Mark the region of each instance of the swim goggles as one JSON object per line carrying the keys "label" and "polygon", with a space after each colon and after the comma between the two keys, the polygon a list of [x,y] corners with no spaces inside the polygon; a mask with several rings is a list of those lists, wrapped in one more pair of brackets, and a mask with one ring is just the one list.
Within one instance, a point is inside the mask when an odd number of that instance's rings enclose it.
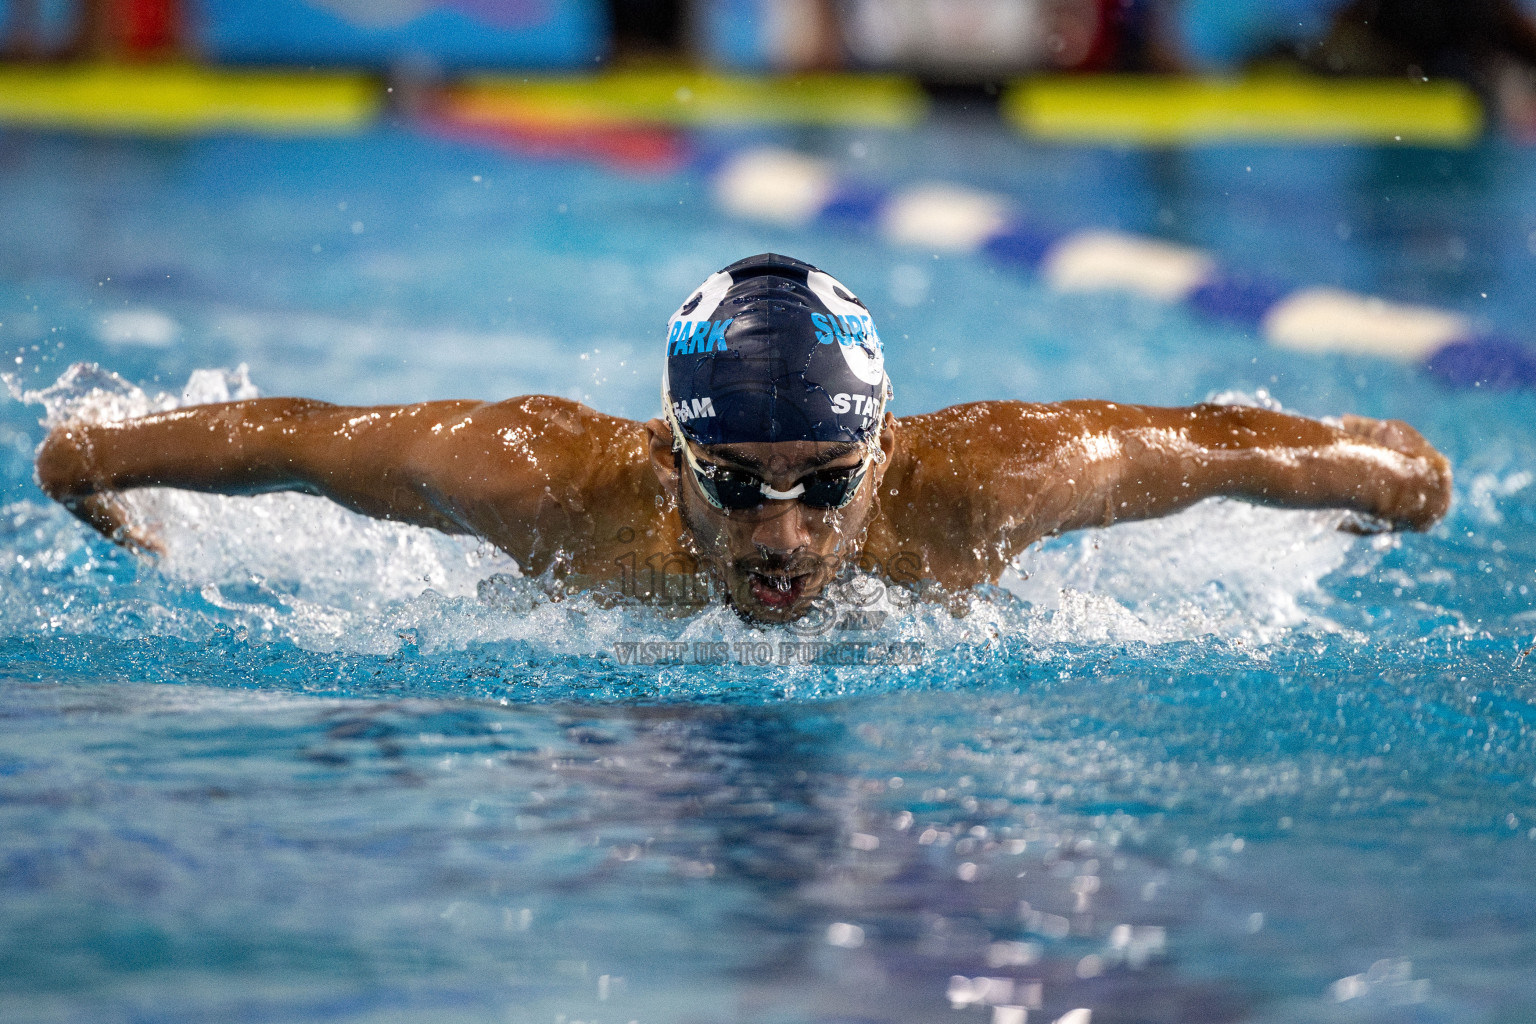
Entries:
{"label": "swim goggles", "polygon": [[853,500],[874,458],[869,451],[858,466],[818,471],[804,477],[788,490],[779,491],[753,473],[714,464],[702,465],[685,443],[682,452],[696,483],[708,502],[720,511],[748,511],[760,509],[767,500],[797,500],[807,507],[824,510],[842,510]]}
{"label": "swim goggles", "polygon": [[801,478],[791,489],[780,491],[749,471],[712,464],[702,464],[695,456],[668,404],[666,416],[675,440],[674,451],[679,450],[706,501],[716,509],[725,512],[742,512],[760,510],[767,500],[796,500],[808,507],[821,510],[841,510],[851,503],[872,464],[883,460],[883,454],[877,443],[867,444],[865,456],[860,465],[818,471]]}

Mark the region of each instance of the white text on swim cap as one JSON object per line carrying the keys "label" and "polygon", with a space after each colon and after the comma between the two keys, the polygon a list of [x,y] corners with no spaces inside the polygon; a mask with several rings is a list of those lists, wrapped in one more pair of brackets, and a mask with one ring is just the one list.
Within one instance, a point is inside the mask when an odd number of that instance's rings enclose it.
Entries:
{"label": "white text on swim cap", "polygon": [[672,402],[672,407],[674,414],[679,422],[687,422],[695,418],[714,417],[716,413],[710,397]]}
{"label": "white text on swim cap", "polygon": [[860,394],[838,393],[832,396],[831,405],[834,414],[842,415],[852,411],[858,414],[868,416],[872,415],[880,403],[876,397]]}
{"label": "white text on swim cap", "polygon": [[837,415],[847,414],[851,411],[862,417],[861,430],[866,429],[873,425],[881,404],[876,397],[860,394],[838,393],[832,396],[831,403],[832,412]]}

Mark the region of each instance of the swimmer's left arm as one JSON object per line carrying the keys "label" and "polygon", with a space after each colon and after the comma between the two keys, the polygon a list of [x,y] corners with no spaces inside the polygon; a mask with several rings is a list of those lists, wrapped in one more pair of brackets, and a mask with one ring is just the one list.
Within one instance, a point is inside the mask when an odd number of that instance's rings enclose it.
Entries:
{"label": "swimmer's left arm", "polygon": [[990,484],[1004,527],[1032,540],[1049,533],[1171,514],[1208,497],[1224,496],[1281,507],[1349,509],[1377,517],[1399,529],[1425,530],[1445,515],[1451,499],[1451,472],[1447,460],[1407,423],[1346,416],[1340,426],[1258,408],[1207,404],[1179,409],[1082,401],[1043,406],[988,402],[1016,408],[988,410],[1000,425],[1013,421],[1018,447],[1011,453],[1000,452]]}

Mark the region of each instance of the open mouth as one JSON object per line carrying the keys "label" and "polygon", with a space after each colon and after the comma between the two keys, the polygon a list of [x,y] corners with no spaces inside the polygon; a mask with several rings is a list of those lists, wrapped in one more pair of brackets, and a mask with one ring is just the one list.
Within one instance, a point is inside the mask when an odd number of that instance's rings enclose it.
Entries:
{"label": "open mouth", "polygon": [[774,610],[788,610],[803,596],[808,575],[793,575],[753,572],[749,572],[749,585],[752,596],[759,604]]}

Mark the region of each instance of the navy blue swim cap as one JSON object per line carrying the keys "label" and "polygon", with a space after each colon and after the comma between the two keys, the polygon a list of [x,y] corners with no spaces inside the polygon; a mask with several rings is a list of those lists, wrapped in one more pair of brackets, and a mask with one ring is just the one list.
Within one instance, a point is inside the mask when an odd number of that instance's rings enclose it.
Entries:
{"label": "navy blue swim cap", "polygon": [[790,441],[864,442],[877,432],[890,391],[883,360],[883,349],[867,307],[833,277],[808,264],[782,255],[762,254],[739,261],[710,276],[670,318],[662,397],[671,419],[691,441],[703,445]]}

